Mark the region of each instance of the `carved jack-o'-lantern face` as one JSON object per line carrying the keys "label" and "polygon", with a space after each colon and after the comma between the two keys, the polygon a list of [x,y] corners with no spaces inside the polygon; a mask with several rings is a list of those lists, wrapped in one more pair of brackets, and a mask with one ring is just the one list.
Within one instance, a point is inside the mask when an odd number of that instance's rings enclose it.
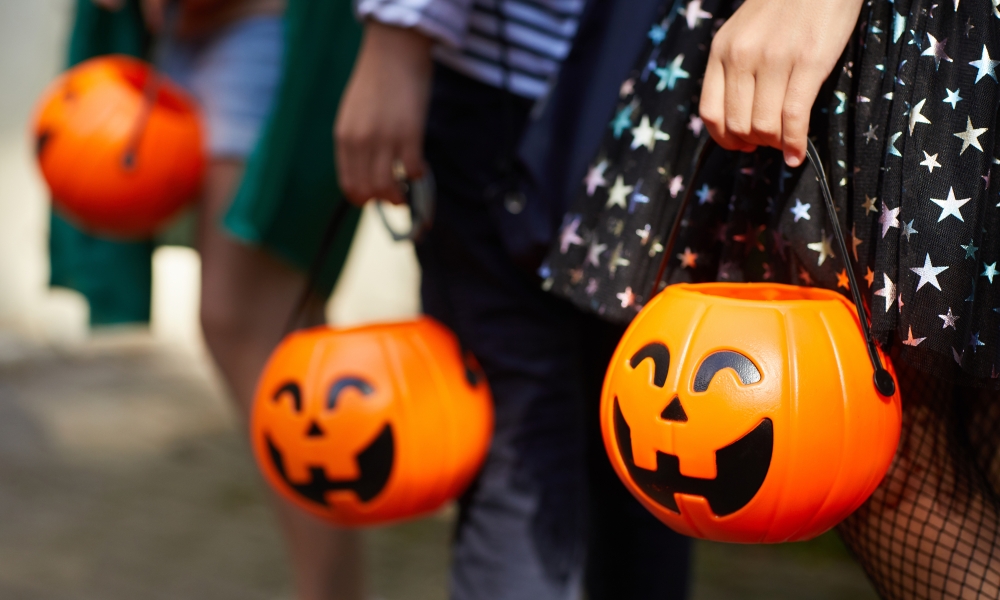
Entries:
{"label": "carved jack-o'-lantern face", "polygon": [[[728,445],[715,451],[716,477],[709,479],[685,476],[681,473],[678,456],[656,451],[656,469],[651,471],[640,468],[634,463],[630,429],[621,411],[620,402],[616,400],[614,422],[618,445],[625,465],[636,484],[657,503],[674,512],[680,513],[674,494],[685,494],[704,497],[716,516],[726,516],[744,507],[758,492],[769,470],[773,449],[773,421],[765,416],[749,431]],[[705,393],[716,374],[723,369],[732,369],[743,385],[755,384],[761,380],[760,371],[746,355],[731,351],[716,351],[702,361],[695,376],[693,390],[694,394]],[[669,368],[669,349],[661,343],[653,343],[644,347],[631,358],[630,365],[633,369],[646,360],[653,361],[654,385],[663,388]],[[661,414],[662,419],[681,423],[689,421],[679,396],[675,394]]]}
{"label": "carved jack-o'-lantern face", "polygon": [[251,437],[258,465],[270,484],[286,498],[315,515],[340,525],[362,525],[397,520],[429,512],[463,492],[484,459],[492,431],[492,405],[488,385],[472,358],[464,358],[452,333],[436,322],[423,317],[415,321],[339,330],[323,327],[293,333],[276,349],[261,377],[251,419]]}
{"label": "carved jack-o'-lantern face", "polygon": [[[385,423],[371,442],[359,449],[354,458],[357,466],[357,477],[348,476],[343,479],[331,479],[324,467],[319,465],[309,466],[307,479],[297,481],[290,476],[280,446],[287,447],[292,444],[278,444],[275,440],[279,432],[264,433],[269,457],[273,467],[288,487],[305,500],[324,506],[328,506],[327,496],[329,492],[345,490],[353,492],[362,503],[370,502],[384,489],[392,469],[395,453],[395,442],[391,423]],[[338,379],[331,384],[325,403],[312,403],[319,414],[303,415],[304,410],[301,388],[297,382],[289,382],[279,387],[273,397],[275,402],[286,400],[286,408],[294,414],[288,415],[288,421],[300,427],[278,429],[282,434],[301,435],[300,429],[305,426],[305,443],[313,443],[319,448],[330,445],[334,438],[337,421],[346,421],[350,418],[340,414],[340,420],[332,418],[340,403],[341,395],[352,389],[364,399],[374,394],[374,387],[362,378],[348,376]],[[343,453],[342,440],[334,443],[337,453]]]}
{"label": "carved jack-o'-lantern face", "polygon": [[901,413],[898,394],[884,398],[873,387],[871,366],[853,307],[839,294],[823,290],[766,284],[683,284],[668,287],[642,310],[623,337],[607,372],[601,406],[602,429],[609,458],[625,485],[656,516],[680,533],[714,540],[758,543],[808,539],[830,528],[859,506],[877,486],[892,459],[898,439]]}

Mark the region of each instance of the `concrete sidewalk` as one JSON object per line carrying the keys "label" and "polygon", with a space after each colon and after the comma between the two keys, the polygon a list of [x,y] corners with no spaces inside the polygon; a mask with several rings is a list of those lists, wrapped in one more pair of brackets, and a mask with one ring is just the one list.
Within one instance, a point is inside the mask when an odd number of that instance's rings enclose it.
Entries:
{"label": "concrete sidewalk", "polygon": [[[16,353],[8,346],[0,365],[0,598],[32,600],[159,600],[273,600],[291,598],[284,552],[249,455],[208,362],[138,331],[101,335],[71,351],[22,346]],[[832,539],[784,547],[747,547],[701,544],[697,548],[695,600],[875,598],[863,575]],[[368,533],[371,579],[378,596],[387,600],[444,599],[450,517],[446,515]]]}

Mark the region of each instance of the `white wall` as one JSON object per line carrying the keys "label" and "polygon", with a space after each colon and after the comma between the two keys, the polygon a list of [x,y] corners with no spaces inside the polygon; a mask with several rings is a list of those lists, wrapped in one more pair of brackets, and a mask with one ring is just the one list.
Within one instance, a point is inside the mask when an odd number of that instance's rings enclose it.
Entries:
{"label": "white wall", "polygon": [[[34,101],[62,65],[73,0],[0,0],[0,99],[0,358],[17,351],[18,344],[28,341],[57,344],[78,343],[87,338],[87,305],[77,293],[47,289],[48,268],[47,247],[48,202],[45,190],[34,164],[28,127]],[[392,243],[374,212],[367,209],[343,277],[330,304],[329,315],[339,324],[406,317],[417,313],[418,268],[410,245]],[[197,327],[198,255],[187,248],[167,247],[159,249],[154,257],[154,291],[152,332],[158,337],[198,349],[201,343]]]}

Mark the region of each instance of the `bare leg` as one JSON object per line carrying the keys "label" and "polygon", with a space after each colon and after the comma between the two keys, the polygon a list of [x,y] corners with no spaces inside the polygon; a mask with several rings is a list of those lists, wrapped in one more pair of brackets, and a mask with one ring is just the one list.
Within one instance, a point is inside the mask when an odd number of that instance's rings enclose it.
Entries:
{"label": "bare leg", "polygon": [[[234,160],[215,160],[209,165],[199,223],[198,244],[202,259],[201,321],[207,345],[235,398],[243,421],[248,417],[258,376],[271,352],[281,339],[289,317],[306,283],[305,276],[259,249],[237,242],[222,231],[220,221],[234,194],[243,170],[243,162]],[[357,532],[335,529],[297,509],[280,498],[274,497],[274,505],[290,550],[296,587],[300,600],[359,600],[364,597],[363,561],[360,537]],[[303,318],[315,325],[323,322],[323,300],[318,298],[311,302]]]}
{"label": "bare leg", "polygon": [[839,531],[860,561],[883,598],[895,600],[982,600],[1000,598],[1000,504],[996,484],[996,453],[1000,438],[1000,407],[996,393],[966,390],[901,365],[899,381],[904,405],[903,432],[895,460],[883,483],[866,503],[840,526]]}

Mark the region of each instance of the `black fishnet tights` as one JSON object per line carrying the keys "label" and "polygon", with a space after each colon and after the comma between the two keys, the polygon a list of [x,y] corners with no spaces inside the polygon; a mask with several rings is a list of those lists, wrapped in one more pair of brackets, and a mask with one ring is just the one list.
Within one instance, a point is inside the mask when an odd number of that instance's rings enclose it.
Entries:
{"label": "black fishnet tights", "polygon": [[862,564],[881,597],[887,600],[972,600],[1000,598],[1000,404],[1000,393],[960,387],[900,364],[899,375],[903,405],[902,435],[896,456],[887,476],[871,498],[839,527],[840,534]]}

